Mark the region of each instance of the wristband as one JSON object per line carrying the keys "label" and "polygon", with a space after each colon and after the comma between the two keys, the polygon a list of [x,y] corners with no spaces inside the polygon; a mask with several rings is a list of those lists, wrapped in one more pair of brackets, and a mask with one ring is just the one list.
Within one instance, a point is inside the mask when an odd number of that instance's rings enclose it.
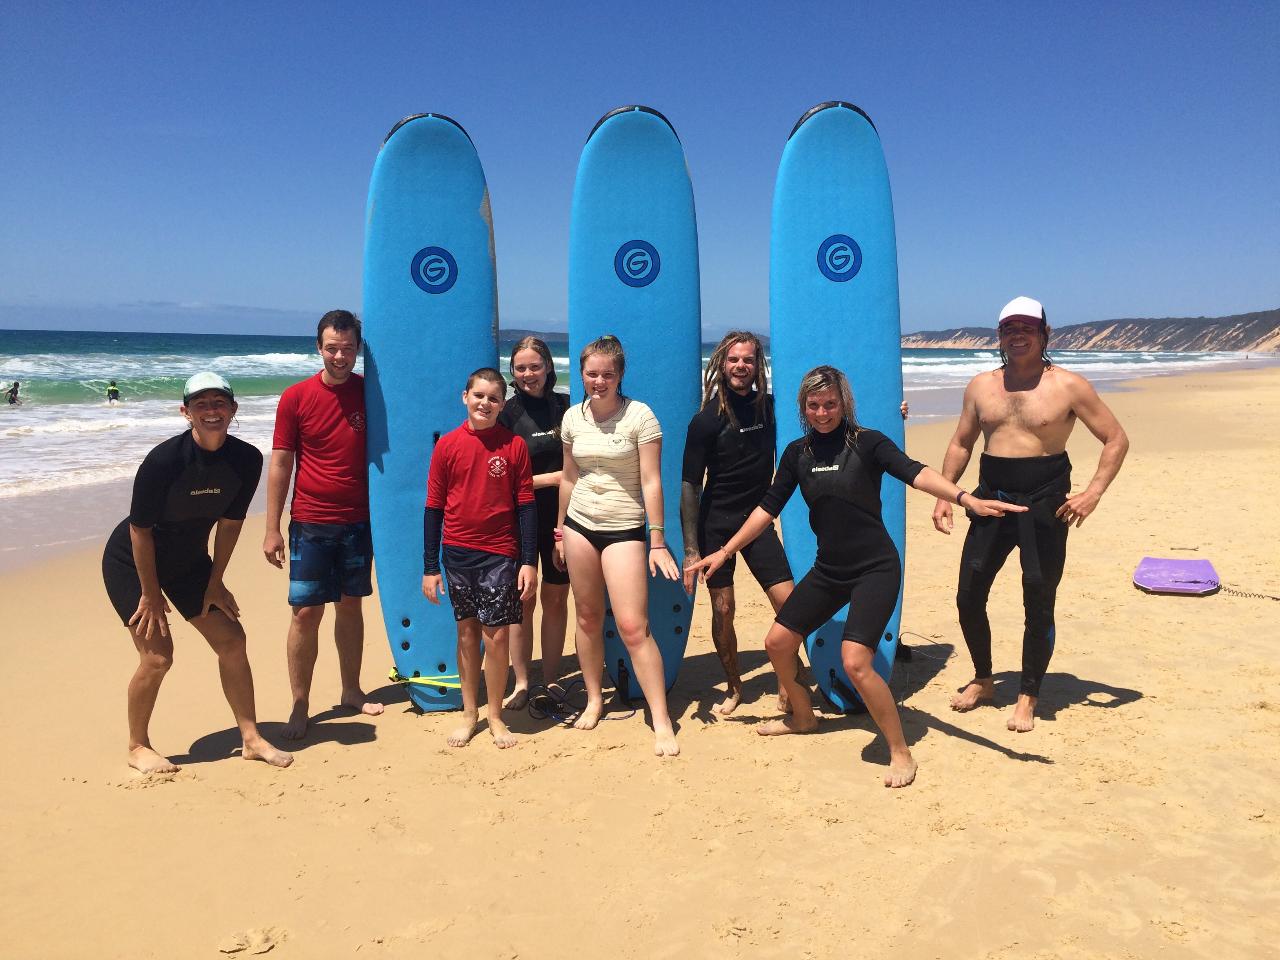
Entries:
{"label": "wristband", "polygon": [[661,531],[665,532],[665,527],[661,525],[650,525],[649,528],[650,531]]}
{"label": "wristband", "polygon": [[558,526],[553,529],[553,537],[555,542],[562,542],[563,538],[562,530]]}
{"label": "wristband", "polygon": [[961,501],[962,497],[968,492],[960,488],[955,498],[955,502],[957,506],[962,506]]}
{"label": "wristband", "polygon": [[670,550],[665,543],[660,545],[652,545],[648,547],[649,551],[660,550]]}

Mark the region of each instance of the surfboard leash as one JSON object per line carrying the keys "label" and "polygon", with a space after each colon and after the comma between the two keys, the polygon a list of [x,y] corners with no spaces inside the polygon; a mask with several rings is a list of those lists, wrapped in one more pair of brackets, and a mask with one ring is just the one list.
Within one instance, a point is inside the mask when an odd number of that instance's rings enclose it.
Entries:
{"label": "surfboard leash", "polygon": [[1280,602],[1280,596],[1248,591],[1228,586],[1224,584],[1220,584],[1220,591],[1233,597],[1251,599],[1269,599]]}
{"label": "surfboard leash", "polygon": [[[579,707],[570,700],[570,695],[577,688],[585,688],[584,682],[579,676],[563,686],[556,684],[537,684],[530,688],[526,711],[533,720],[553,719],[558,723],[565,725],[572,725],[586,706]],[[627,719],[635,715],[637,710],[633,707],[630,711],[616,716],[602,716],[601,721]],[[559,687],[559,692],[550,688]]]}
{"label": "surfboard leash", "polygon": [[389,671],[388,678],[391,682],[399,684],[415,684],[450,689],[461,689],[460,676],[456,674],[452,675],[443,675],[404,677],[394,667]]}

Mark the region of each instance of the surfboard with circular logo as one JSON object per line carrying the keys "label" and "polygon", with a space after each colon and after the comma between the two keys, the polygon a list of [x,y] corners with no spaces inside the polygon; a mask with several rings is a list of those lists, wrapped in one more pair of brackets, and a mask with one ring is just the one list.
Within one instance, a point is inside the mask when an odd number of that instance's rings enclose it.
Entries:
{"label": "surfboard with circular logo", "polygon": [[[623,392],[650,405],[663,430],[662,471],[665,534],[678,565],[682,559],[679,507],[683,439],[689,422],[698,409],[700,378],[700,306],[697,234],[692,188],[681,143],[667,119],[651,108],[629,105],[609,112],[596,125],[583,148],[575,182],[570,230],[569,327],[571,397],[579,403],[584,398],[576,361],[584,344],[607,332],[621,339],[627,356]],[[649,580],[649,615],[651,631],[662,653],[667,687],[674,685],[686,647],[693,600],[679,583],[660,576]],[[605,664],[619,692],[631,699],[642,694],[611,615],[605,625]]]}
{"label": "surfboard with circular logo", "polygon": [[[860,108],[846,102],[827,102],[808,110],[793,128],[780,160],[773,201],[770,268],[771,361],[778,416],[778,449],[801,435],[796,404],[800,380],[817,364],[835,365],[850,378],[859,423],[881,431],[902,448],[906,439],[899,408],[902,397],[900,322],[895,232],[889,181],[879,135],[870,119]],[[841,663],[841,638],[848,607],[805,640],[816,682],[827,699],[842,711],[858,709],[861,703]],[[808,510],[798,491],[781,514],[785,548],[797,579],[813,566],[817,543],[808,521]],[[881,488],[884,523],[905,562],[905,487],[889,476]],[[898,647],[902,592],[876,653],[875,669],[888,681]]]}
{"label": "surfboard with circular logo", "polygon": [[437,114],[420,114],[403,119],[386,137],[374,166],[367,205],[364,265],[363,315],[370,511],[379,599],[396,669],[416,706],[429,711],[460,708],[455,620],[447,597],[434,606],[422,595],[423,521],[427,475],[434,443],[466,418],[461,399],[467,374],[477,367],[497,364],[497,300],[492,220],[485,176],[470,137],[456,121]]}

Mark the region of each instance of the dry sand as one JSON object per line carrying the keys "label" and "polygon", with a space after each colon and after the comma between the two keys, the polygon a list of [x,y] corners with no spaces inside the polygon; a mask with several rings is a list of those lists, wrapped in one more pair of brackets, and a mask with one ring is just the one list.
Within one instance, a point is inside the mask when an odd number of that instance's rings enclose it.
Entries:
{"label": "dry sand", "polygon": [[[337,693],[334,648],[324,639],[312,706],[321,717],[288,771],[241,761],[211,652],[188,626],[177,627],[177,655],[153,721],[153,741],[184,765],[179,775],[146,779],[125,768],[124,691],[135,657],[102,592],[95,547],[7,576],[0,587],[6,639],[0,693],[10,717],[3,736],[4,791],[0,819],[0,953],[7,957],[373,957],[831,957],[897,955],[905,958],[1276,957],[1280,935],[1280,781],[1279,602],[1222,595],[1200,600],[1146,596],[1129,583],[1143,554],[1210,557],[1228,585],[1280,595],[1275,487],[1280,470],[1280,370],[1159,379],[1107,397],[1133,440],[1128,464],[1093,518],[1072,535],[1058,615],[1058,646],[1033,734],[1005,730],[1020,654],[1020,599],[1013,561],[992,595],[999,708],[954,715],[947,699],[971,675],[952,604],[961,538],[932,532],[928,497],[910,494],[905,627],[917,658],[894,675],[907,734],[922,768],[915,786],[895,792],[879,786],[888,753],[865,717],[827,717],[816,736],[762,740],[750,726],[772,713],[775,685],[760,647],[768,609],[753,581],[738,579],[748,702],[728,721],[711,714],[723,690],[701,595],[687,658],[672,700],[684,754],[676,761],[655,760],[642,718],[606,722],[590,735],[515,718],[519,748],[496,751],[483,735],[463,751],[443,745],[453,715],[420,715],[380,679],[390,665],[375,603],[370,608],[364,679],[391,706],[377,719],[323,709]],[[287,714],[285,577],[260,558],[261,517],[249,522],[228,576],[248,628],[263,728],[275,740]],[[951,427],[938,423],[909,430],[910,453],[938,465]],[[1099,445],[1081,428],[1071,444],[1078,490],[1091,475]]]}

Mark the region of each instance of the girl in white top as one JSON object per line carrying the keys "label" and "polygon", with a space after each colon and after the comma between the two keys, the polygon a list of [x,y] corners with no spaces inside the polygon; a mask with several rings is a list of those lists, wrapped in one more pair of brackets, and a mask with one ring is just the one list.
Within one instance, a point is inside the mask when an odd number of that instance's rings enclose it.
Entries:
{"label": "girl in white top", "polygon": [[647,581],[650,574],[678,580],[679,570],[665,543],[661,481],[661,428],[649,407],[619,392],[626,361],[620,341],[608,335],[586,345],[579,359],[586,401],[567,410],[561,426],[565,457],[561,478],[555,562],[568,570],[576,611],[578,656],[589,701],[573,726],[586,731],[597,726],[604,709],[602,688],[604,596],[607,587],[616,626],[630,656],[636,676],[651,711],[657,756],[676,756],[679,750],[668,711],[661,653],[649,632],[647,612]]}

